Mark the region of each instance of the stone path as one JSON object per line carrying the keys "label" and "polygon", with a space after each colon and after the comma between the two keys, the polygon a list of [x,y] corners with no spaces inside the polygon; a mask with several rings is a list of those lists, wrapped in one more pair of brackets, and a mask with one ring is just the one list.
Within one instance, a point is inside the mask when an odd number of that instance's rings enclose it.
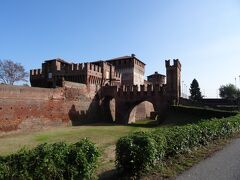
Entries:
{"label": "stone path", "polygon": [[240,180],[240,138],[237,139],[235,139],[229,144],[221,150],[222,151],[217,152],[210,157],[202,161],[191,168],[182,174],[175,178],[178,180]]}

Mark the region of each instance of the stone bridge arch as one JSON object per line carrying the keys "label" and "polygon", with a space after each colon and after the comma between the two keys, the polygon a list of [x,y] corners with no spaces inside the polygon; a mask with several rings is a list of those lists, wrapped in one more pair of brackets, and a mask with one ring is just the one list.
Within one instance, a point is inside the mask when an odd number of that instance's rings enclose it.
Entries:
{"label": "stone bridge arch", "polygon": [[149,101],[143,101],[139,103],[138,103],[134,106],[130,112],[129,119],[129,123],[133,123],[137,121],[147,119],[145,118],[150,118],[151,116],[151,112],[154,112],[155,111],[153,103]]}
{"label": "stone bridge arch", "polygon": [[120,101],[118,100],[116,104],[116,114],[115,119],[116,117],[116,122],[122,124],[128,124],[130,121],[130,115],[133,109],[139,104],[145,101],[152,103],[154,110],[158,115],[158,116],[160,119],[158,120],[164,120],[165,114],[167,107],[166,102],[161,99],[157,98],[159,101],[151,99],[152,100],[147,99],[143,99],[138,101],[125,101],[125,102],[121,100]]}
{"label": "stone bridge arch", "polygon": [[120,120],[120,124],[121,122],[125,124],[126,124],[130,123],[135,122],[135,118],[136,114],[134,114],[139,112],[134,112],[134,110],[136,107],[144,102],[148,102],[152,104],[154,111],[157,111],[157,108],[155,103],[150,100],[148,100],[142,99],[142,100],[134,102],[126,102],[122,104],[119,103],[118,106],[118,108],[122,108],[119,106],[122,106],[126,108],[127,109],[120,109],[120,113],[123,114],[124,116],[123,118],[121,114],[121,119],[126,119],[126,122],[123,122]]}

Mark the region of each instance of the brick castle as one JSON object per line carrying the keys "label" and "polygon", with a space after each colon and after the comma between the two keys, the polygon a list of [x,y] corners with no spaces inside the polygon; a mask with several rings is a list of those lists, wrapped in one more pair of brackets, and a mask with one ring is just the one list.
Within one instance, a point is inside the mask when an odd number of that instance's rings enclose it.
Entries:
{"label": "brick castle", "polygon": [[62,81],[64,80],[78,83],[89,84],[93,84],[101,86],[108,85],[112,86],[115,85],[119,86],[122,85],[137,85],[144,84],[144,80],[145,64],[137,58],[133,54],[130,56],[125,56],[104,61],[101,60],[99,61],[84,63],[69,63],[61,59],[57,59],[47,60],[42,64],[42,69],[34,69],[30,71],[30,82],[33,87],[47,87],[49,88],[62,86]]}
{"label": "brick castle", "polygon": [[[68,124],[75,125],[93,122],[110,122],[115,121],[115,117],[121,117],[126,110],[127,117],[123,117],[125,123],[129,123],[139,119],[143,119],[150,116],[150,112],[161,109],[162,104],[169,104],[169,101],[173,101],[178,102],[180,94],[181,63],[176,59],[171,66],[169,60],[165,62],[166,70],[166,76],[156,72],[148,77],[144,81],[145,64],[133,54],[130,56],[125,56],[108,60],[83,63],[69,63],[61,59],[46,60],[42,65],[42,69],[34,69],[30,71],[30,80],[32,87],[11,86],[7,85],[0,85],[0,132],[40,128],[51,126],[68,125]],[[158,100],[161,103],[154,102]],[[125,106],[129,108],[124,110]],[[110,95],[106,94],[110,91]]]}

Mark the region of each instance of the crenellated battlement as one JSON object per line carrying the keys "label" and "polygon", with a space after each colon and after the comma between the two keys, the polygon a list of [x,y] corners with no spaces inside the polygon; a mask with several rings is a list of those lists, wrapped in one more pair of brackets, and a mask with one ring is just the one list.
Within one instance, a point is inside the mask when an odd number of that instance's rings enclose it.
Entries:
{"label": "crenellated battlement", "polygon": [[76,64],[71,64],[67,66],[67,72],[80,72],[93,71],[98,73],[102,73],[102,67],[91,63],[80,63]]}
{"label": "crenellated battlement", "polygon": [[118,95],[121,96],[128,94],[137,95],[148,95],[161,94],[163,95],[165,91],[165,87],[167,86],[163,85],[161,87],[159,84],[151,85],[153,84],[149,84],[147,85],[143,85],[137,86],[139,85],[134,85],[128,86],[130,85],[124,85],[120,86],[117,90]]}
{"label": "crenellated battlement", "polygon": [[102,69],[101,66],[100,66],[93,64],[90,63],[89,68],[89,70],[97,72],[102,73]]}
{"label": "crenellated battlement", "polygon": [[30,76],[38,76],[42,75],[42,70],[40,69],[33,69],[31,70],[30,71]]}
{"label": "crenellated battlement", "polygon": [[[66,69],[68,73],[69,72],[85,72],[89,67],[89,63],[80,63],[76,64],[69,64]],[[63,70],[62,68],[61,70]]]}
{"label": "crenellated battlement", "polygon": [[173,67],[177,67],[181,69],[181,64],[179,60],[180,59],[173,59],[173,63],[171,66],[171,60],[169,59],[170,60],[165,60],[165,64],[166,68]]}

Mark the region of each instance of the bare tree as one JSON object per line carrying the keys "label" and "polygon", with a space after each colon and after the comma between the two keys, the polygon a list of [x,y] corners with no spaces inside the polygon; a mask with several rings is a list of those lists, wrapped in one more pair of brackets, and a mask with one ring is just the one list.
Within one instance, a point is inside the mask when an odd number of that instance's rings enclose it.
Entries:
{"label": "bare tree", "polygon": [[4,84],[9,84],[13,85],[15,82],[19,81],[23,81],[27,82],[26,78],[28,77],[28,73],[24,71],[26,70],[24,68],[20,63],[16,63],[11,60],[0,60],[0,82],[2,82]]}

